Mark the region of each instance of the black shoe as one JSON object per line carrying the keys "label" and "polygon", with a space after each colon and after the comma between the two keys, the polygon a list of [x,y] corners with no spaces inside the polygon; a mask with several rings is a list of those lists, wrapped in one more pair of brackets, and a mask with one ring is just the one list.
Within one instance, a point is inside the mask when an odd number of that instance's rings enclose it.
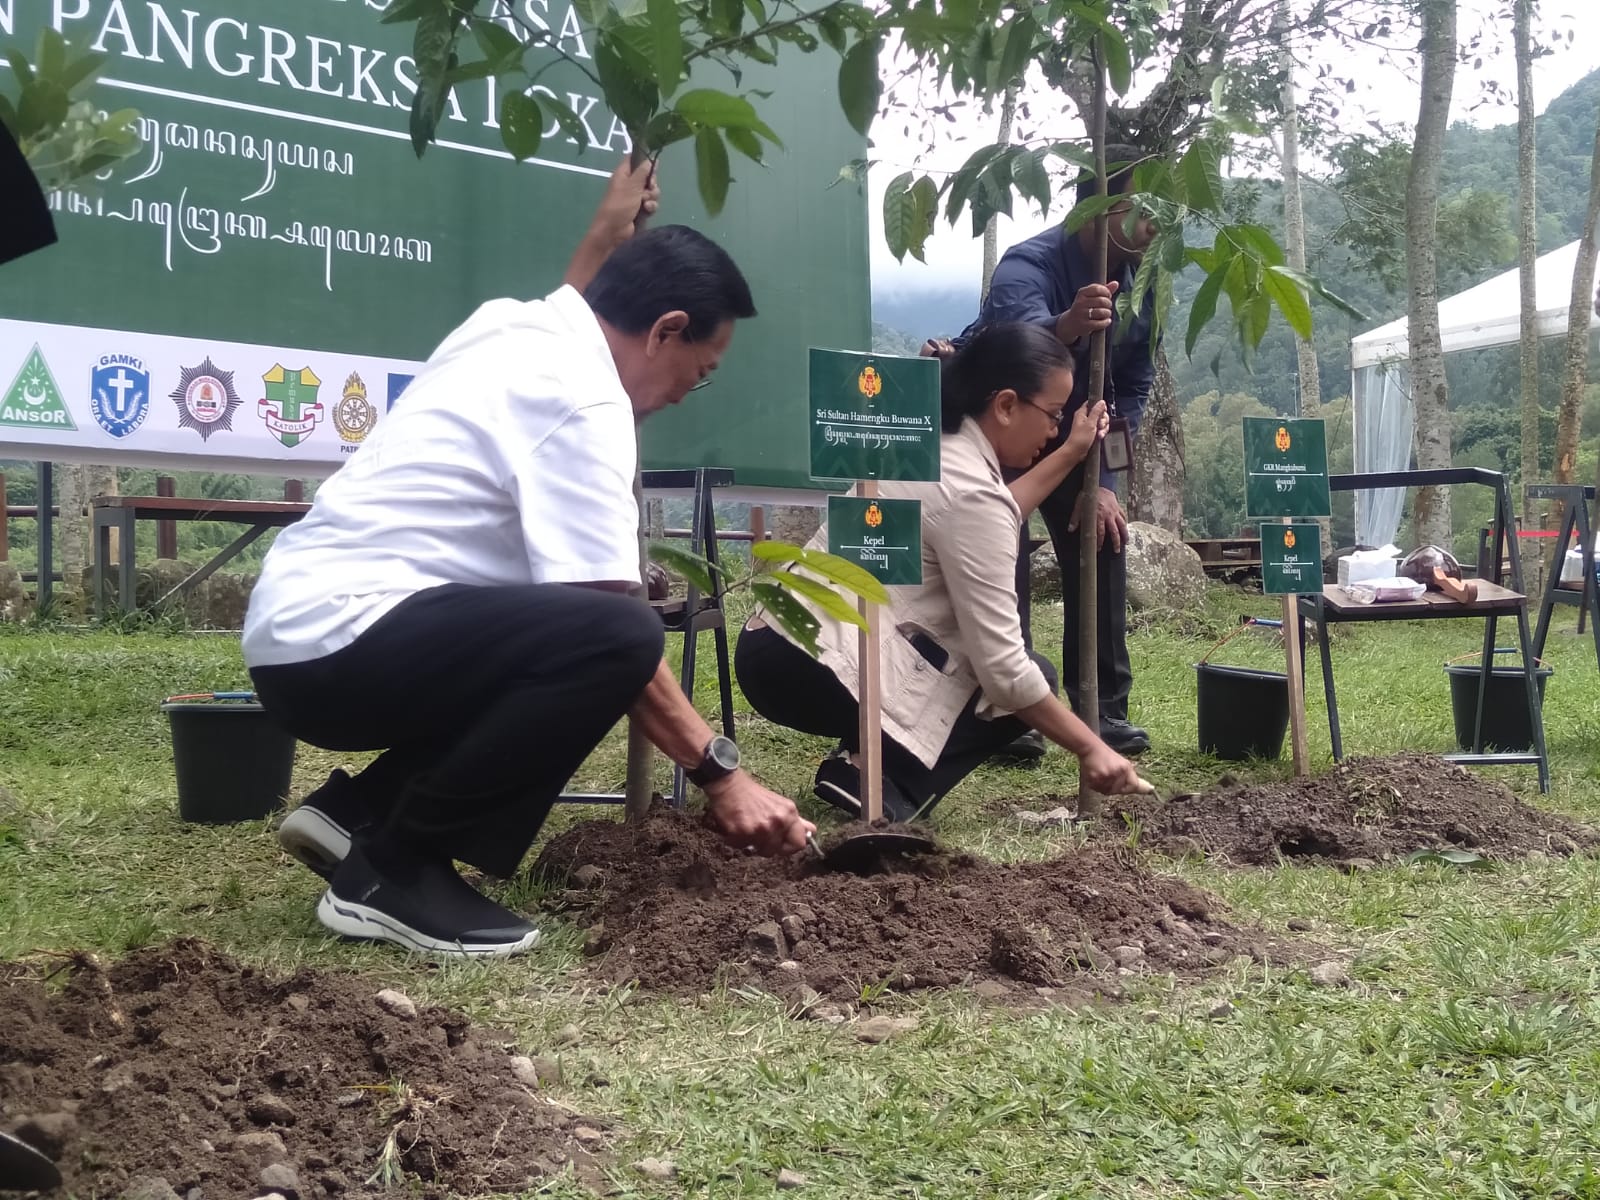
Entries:
{"label": "black shoe", "polygon": [[[860,797],[862,788],[859,769],[850,762],[847,756],[834,755],[826,759],[819,766],[814,783],[814,794],[820,799],[855,819],[861,819],[863,806]],[[894,823],[910,822],[918,808],[904,798],[892,782],[884,777],[883,784],[883,807],[885,818]]]}
{"label": "black shoe", "polygon": [[1102,718],[1100,725],[1100,737],[1110,748],[1122,755],[1131,757],[1141,754],[1150,749],[1151,743],[1147,732],[1123,719]]}
{"label": "black shoe", "polygon": [[1047,740],[1038,730],[1029,730],[991,755],[991,761],[1014,766],[1036,764],[1044,758],[1047,752]]}
{"label": "black shoe", "polygon": [[418,861],[402,882],[378,872],[363,845],[357,841],[339,865],[317,907],[317,917],[324,926],[348,938],[389,941],[413,951],[467,957],[505,957],[537,946],[541,934],[531,923],[477,892],[456,873],[451,863],[428,860]]}
{"label": "black shoe", "polygon": [[325,879],[331,879],[333,872],[349,852],[352,835],[372,824],[374,815],[360,797],[350,776],[343,769],[335,769],[324,784],[306,796],[296,808],[287,815],[278,830],[278,839],[283,850]]}

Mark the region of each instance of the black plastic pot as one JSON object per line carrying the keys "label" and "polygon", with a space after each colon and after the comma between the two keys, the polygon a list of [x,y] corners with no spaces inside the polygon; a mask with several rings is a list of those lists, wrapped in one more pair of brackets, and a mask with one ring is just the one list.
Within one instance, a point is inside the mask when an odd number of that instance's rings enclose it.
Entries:
{"label": "black plastic pot", "polygon": [[[1532,750],[1534,743],[1527,703],[1523,670],[1518,667],[1493,667],[1484,696],[1483,748],[1511,752]],[[1444,668],[1449,679],[1457,745],[1463,750],[1472,750],[1481,668],[1476,664],[1448,665]],[[1541,713],[1547,680],[1554,673],[1551,667],[1539,666],[1535,672]]]}
{"label": "black plastic pot", "polygon": [[1273,759],[1280,758],[1289,721],[1289,700],[1286,674],[1203,662],[1196,664],[1199,750],[1224,760]]}
{"label": "black plastic pot", "polygon": [[171,728],[180,817],[189,822],[215,824],[259,820],[282,805],[289,790],[296,742],[254,701],[194,701],[184,698],[165,701],[160,709],[168,715]]}

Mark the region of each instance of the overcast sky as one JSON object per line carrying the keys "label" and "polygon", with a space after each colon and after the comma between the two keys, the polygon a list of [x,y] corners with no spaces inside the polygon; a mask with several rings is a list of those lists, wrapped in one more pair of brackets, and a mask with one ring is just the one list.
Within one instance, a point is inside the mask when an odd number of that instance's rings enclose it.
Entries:
{"label": "overcast sky", "polygon": [[[999,119],[976,112],[961,114],[955,123],[938,122],[942,136],[935,151],[926,151],[925,133],[914,124],[909,138],[902,133],[904,118],[890,111],[874,125],[872,158],[876,163],[869,181],[873,291],[890,294],[978,281],[981,265],[981,241],[970,236],[970,223],[965,217],[954,229],[941,217],[927,245],[927,264],[908,258],[898,265],[885,248],[881,231],[882,193],[888,181],[907,169],[949,171],[959,166],[972,151],[994,137]],[[1563,38],[1557,51],[1534,61],[1534,90],[1538,110],[1597,66],[1594,47],[1600,40],[1600,4],[1593,0],[1545,0],[1535,30],[1538,41],[1547,45],[1556,32],[1576,34],[1570,44]],[[1345,110],[1340,123],[1354,129],[1374,118],[1389,126],[1409,125],[1415,120],[1419,99],[1416,67],[1403,58],[1365,49],[1356,52],[1363,84]],[[1510,25],[1492,30],[1488,42],[1499,52],[1476,67],[1471,61],[1457,65],[1451,119],[1488,127],[1516,121]],[[1000,220],[1000,250],[1062,219],[1066,207],[1058,204],[1048,219],[1018,201],[1016,220]],[[1461,37],[1485,25],[1491,12],[1506,8],[1505,0],[1460,0]],[[1036,126],[1059,101],[1043,87],[1031,91]],[[1484,81],[1499,81],[1509,97],[1505,102],[1485,101]],[[1062,137],[1082,137],[1082,125],[1068,114],[1062,114]],[[1340,48],[1340,70],[1348,71],[1353,52]]]}

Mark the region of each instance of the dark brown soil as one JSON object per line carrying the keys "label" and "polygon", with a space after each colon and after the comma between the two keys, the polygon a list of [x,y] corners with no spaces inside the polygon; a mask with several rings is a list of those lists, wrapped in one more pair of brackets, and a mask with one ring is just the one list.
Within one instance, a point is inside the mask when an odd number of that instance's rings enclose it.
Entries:
{"label": "dark brown soil", "polygon": [[[1489,859],[1514,859],[1535,851],[1561,857],[1600,845],[1600,835],[1565,818],[1533,808],[1496,781],[1429,755],[1405,755],[1380,758],[1350,758],[1323,774],[1305,779],[1245,786],[1226,777],[1202,795],[1174,798],[1162,805],[1151,800],[1123,798],[1115,806],[1139,822],[1144,846],[1179,857],[1199,853],[1220,862],[1271,865],[1281,860],[1361,865],[1404,857],[1421,849],[1467,850]],[[1106,821],[1098,836],[1126,840],[1129,830],[1123,821]]]}
{"label": "dark brown soil", "polygon": [[858,1001],[885,986],[899,992],[985,981],[988,991],[1035,997],[1037,988],[1116,994],[1118,965],[1197,976],[1239,955],[1285,962],[1299,960],[1294,947],[1224,919],[1222,903],[1175,878],[1149,873],[1133,854],[1099,847],[1045,862],[1001,866],[969,855],[943,853],[890,859],[874,874],[828,871],[802,857],[783,862],[736,853],[688,817],[660,808],[639,827],[601,820],[578,825],[547,845],[535,869],[571,884],[561,900],[590,930],[586,948],[602,976],[674,993],[701,994],[721,981],[794,998]]}
{"label": "dark brown soil", "polygon": [[390,1195],[379,1177],[386,1145],[404,1177],[392,1181],[401,1194],[429,1196],[521,1189],[570,1167],[592,1181],[599,1171],[575,1135],[575,1119],[517,1082],[506,1046],[446,1009],[420,1007],[413,1017],[394,1014],[376,1001],[377,986],[351,976],[307,970],[277,979],[238,964],[198,942],[187,940],[143,950],[105,969],[92,958],[0,966],[0,1125],[32,1141],[57,1161],[65,1176],[64,1195],[118,1196],[136,1179],[158,1177],[181,1197],[198,1188],[205,1200],[236,1200],[278,1191],[294,1200]]}

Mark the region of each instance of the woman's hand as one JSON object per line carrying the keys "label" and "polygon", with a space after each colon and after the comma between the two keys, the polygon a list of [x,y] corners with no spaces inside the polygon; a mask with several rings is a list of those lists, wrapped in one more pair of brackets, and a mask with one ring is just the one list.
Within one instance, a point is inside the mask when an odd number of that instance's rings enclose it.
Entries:
{"label": "woman's hand", "polygon": [[1147,794],[1152,790],[1150,785],[1140,777],[1131,762],[1102,743],[1098,743],[1095,747],[1080,755],[1080,781],[1095,791],[1105,795]]}
{"label": "woman's hand", "polygon": [[1103,438],[1109,427],[1106,403],[1102,400],[1091,408],[1087,405],[1080,407],[1073,417],[1070,432],[1066,442],[1070,456],[1080,461],[1087,456],[1094,444]]}

